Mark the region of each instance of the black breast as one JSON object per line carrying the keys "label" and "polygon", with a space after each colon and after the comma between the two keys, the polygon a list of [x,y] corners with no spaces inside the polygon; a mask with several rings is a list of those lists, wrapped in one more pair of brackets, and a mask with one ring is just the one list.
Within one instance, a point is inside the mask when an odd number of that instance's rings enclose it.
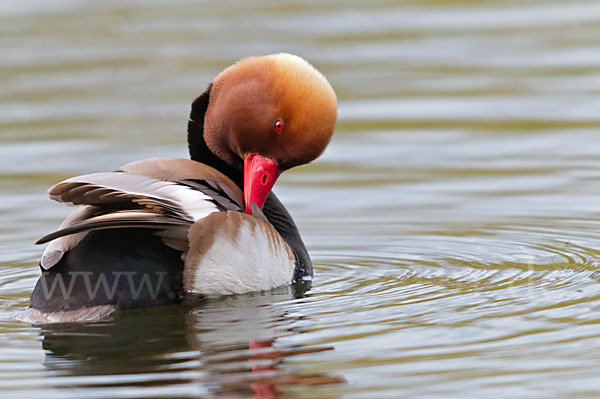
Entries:
{"label": "black breast", "polygon": [[292,249],[296,258],[296,266],[294,276],[294,281],[300,281],[305,277],[312,277],[313,273],[312,263],[307,250],[302,240],[299,232],[292,217],[284,206],[274,193],[270,193],[263,208],[263,212],[269,221],[281,235]]}

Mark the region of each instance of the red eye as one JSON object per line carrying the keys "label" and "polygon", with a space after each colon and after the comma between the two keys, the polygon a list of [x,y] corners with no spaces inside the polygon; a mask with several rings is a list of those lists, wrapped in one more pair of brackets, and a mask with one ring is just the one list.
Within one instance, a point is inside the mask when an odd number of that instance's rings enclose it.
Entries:
{"label": "red eye", "polygon": [[277,119],[274,123],[274,130],[278,133],[282,131],[283,127],[283,122],[279,119]]}

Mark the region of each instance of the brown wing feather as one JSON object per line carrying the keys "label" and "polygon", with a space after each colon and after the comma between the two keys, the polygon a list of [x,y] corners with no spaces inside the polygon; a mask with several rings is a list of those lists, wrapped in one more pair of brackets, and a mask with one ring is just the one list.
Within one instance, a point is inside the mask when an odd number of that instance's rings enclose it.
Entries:
{"label": "brown wing feather", "polygon": [[240,188],[229,178],[217,170],[207,165],[192,160],[173,158],[151,158],[135,162],[123,166],[118,170],[134,174],[142,175],[156,179],[167,181],[202,180],[213,182],[226,186],[231,193],[243,204],[243,194]]}
{"label": "brown wing feather", "polygon": [[52,241],[42,256],[41,266],[47,269],[58,263],[64,254],[76,246],[90,231],[114,228],[141,228],[154,229],[167,245],[185,251],[187,250],[187,231],[192,223],[218,210],[242,211],[243,195],[240,189],[228,178],[213,168],[194,161],[180,159],[156,158],[136,162],[126,165],[114,172],[89,174],[72,178],[57,184],[49,189],[49,195],[54,200],[74,205],[84,205],[67,218],[58,230],[41,238],[36,244],[41,244]]}
{"label": "brown wing feather", "polygon": [[190,225],[191,223],[187,221],[161,215],[146,211],[133,211],[119,211],[97,216],[81,221],[77,221],[65,227],[47,235],[38,240],[35,244],[43,244],[63,236],[69,235],[77,233],[112,228],[138,228],[161,229],[173,226]]}
{"label": "brown wing feather", "polygon": [[104,172],[75,177],[64,181],[50,188],[48,192],[51,198],[57,201],[75,205],[91,205],[109,207],[115,209],[135,209],[146,208],[153,209],[180,219],[184,219],[192,222],[207,215],[212,209],[216,210],[211,197],[199,191],[176,182],[164,181],[141,175],[137,175],[124,172]]}

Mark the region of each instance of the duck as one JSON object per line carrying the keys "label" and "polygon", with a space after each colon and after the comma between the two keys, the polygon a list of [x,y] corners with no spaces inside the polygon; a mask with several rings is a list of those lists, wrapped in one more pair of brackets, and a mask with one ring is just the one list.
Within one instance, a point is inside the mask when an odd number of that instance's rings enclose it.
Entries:
{"label": "duck", "polygon": [[322,73],[301,57],[285,53],[242,58],[218,74],[202,94],[193,101],[187,126],[187,141],[190,159],[154,158],[129,163],[113,171],[88,174],[67,179],[48,189],[50,199],[76,207],[57,230],[41,238],[36,244],[47,244],[39,264],[42,273],[32,292],[29,307],[20,318],[33,323],[75,322],[101,319],[118,310],[179,304],[191,297],[207,297],[262,292],[312,278],[313,268],[309,254],[291,215],[272,190],[279,176],[291,168],[309,163],[321,155],[331,140],[337,119],[337,98],[334,90]]}

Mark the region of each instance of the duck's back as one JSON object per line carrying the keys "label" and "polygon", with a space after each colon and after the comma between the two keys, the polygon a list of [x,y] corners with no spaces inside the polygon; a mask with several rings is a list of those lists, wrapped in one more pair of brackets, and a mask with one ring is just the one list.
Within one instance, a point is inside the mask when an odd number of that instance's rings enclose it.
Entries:
{"label": "duck's back", "polygon": [[292,219],[273,194],[265,205],[266,218],[259,209],[255,216],[243,214],[243,193],[232,181],[213,168],[191,160],[175,159],[151,159],[126,165],[115,172],[92,174],[69,179],[49,189],[50,198],[78,206],[57,231],[41,239],[39,243],[50,242],[41,260],[42,274],[31,296],[31,308],[25,318],[36,322],[82,320],[100,317],[117,309],[163,305],[180,302],[186,292],[198,294],[229,294],[267,289],[290,282],[294,278],[312,273],[312,265]]}

